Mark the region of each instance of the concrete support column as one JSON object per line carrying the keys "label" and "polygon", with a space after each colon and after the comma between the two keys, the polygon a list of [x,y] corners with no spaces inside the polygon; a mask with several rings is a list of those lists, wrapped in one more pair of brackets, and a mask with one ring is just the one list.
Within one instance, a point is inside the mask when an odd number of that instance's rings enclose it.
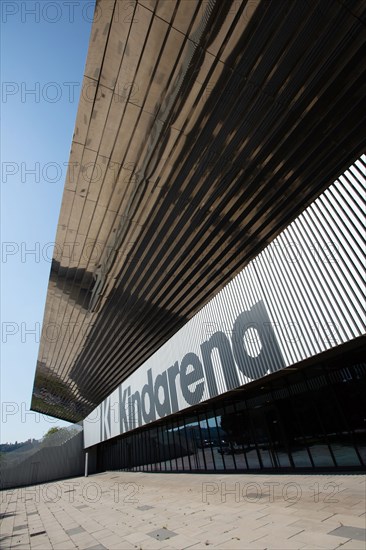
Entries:
{"label": "concrete support column", "polygon": [[88,452],[85,452],[85,477],[88,477]]}

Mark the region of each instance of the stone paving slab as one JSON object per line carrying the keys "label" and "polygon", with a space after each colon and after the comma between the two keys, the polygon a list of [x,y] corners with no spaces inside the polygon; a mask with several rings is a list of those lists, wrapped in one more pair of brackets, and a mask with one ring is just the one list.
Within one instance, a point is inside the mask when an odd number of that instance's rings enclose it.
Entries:
{"label": "stone paving slab", "polygon": [[220,475],[107,472],[102,474],[0,492],[0,547],[5,549],[58,550],[78,549],[89,550],[174,550],[211,548],[226,550],[303,550],[320,549],[356,550],[365,548],[366,519],[365,512],[365,475]]}

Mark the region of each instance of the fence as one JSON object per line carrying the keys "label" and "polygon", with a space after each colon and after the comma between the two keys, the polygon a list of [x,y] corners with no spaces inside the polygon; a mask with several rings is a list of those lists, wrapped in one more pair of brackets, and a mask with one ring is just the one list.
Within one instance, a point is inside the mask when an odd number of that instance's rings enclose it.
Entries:
{"label": "fence", "polygon": [[12,488],[40,483],[70,477],[81,475],[84,473],[83,435],[81,426],[74,425],[69,428],[64,428],[44,439],[39,446],[28,452],[15,451],[8,453],[3,453],[0,472],[0,489]]}

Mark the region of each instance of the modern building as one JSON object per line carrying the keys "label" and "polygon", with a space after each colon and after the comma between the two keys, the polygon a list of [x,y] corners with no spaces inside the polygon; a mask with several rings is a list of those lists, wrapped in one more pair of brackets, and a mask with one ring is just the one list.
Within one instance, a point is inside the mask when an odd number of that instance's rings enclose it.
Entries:
{"label": "modern building", "polygon": [[365,235],[366,177],[364,92],[365,4],[360,1],[299,2],[241,1],[104,0],[97,2],[58,227],[32,399],[32,409],[73,422],[84,421],[84,444],[93,470],[121,469],[151,471],[364,469],[366,465],[366,412]]}

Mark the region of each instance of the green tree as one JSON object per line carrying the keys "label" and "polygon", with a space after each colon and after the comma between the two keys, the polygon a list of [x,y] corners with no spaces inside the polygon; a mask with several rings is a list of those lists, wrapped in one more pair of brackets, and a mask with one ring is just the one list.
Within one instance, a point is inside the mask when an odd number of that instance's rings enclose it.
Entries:
{"label": "green tree", "polygon": [[56,426],[52,427],[45,433],[41,442],[42,447],[56,444],[58,438],[55,438],[54,435],[61,431],[62,431],[60,427]]}
{"label": "green tree", "polygon": [[53,427],[52,427],[45,433],[43,437],[43,441],[44,441],[51,436],[56,433],[60,431],[62,429],[59,427],[55,426]]}

